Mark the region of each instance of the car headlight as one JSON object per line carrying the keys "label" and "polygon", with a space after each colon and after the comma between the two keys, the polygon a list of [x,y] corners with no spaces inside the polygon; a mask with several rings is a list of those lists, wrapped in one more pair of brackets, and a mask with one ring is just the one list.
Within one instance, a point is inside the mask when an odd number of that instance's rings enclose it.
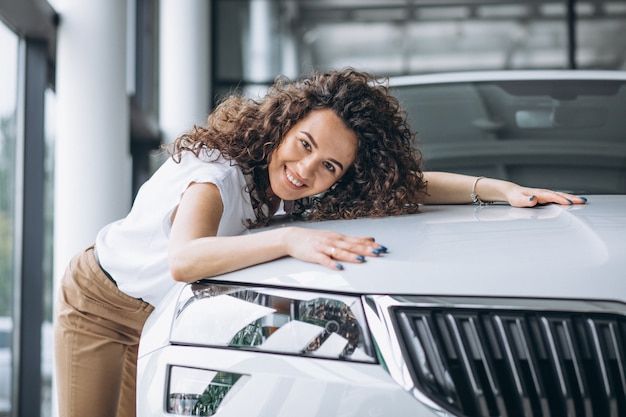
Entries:
{"label": "car headlight", "polygon": [[205,281],[186,286],[180,296],[170,338],[170,343],[231,348],[375,363],[376,358],[367,327],[360,298],[354,296],[305,291],[228,285]]}

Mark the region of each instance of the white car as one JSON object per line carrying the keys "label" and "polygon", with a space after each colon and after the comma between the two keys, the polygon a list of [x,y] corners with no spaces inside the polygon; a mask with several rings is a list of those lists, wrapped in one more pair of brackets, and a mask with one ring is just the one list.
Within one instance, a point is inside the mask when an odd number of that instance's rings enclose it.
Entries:
{"label": "white car", "polygon": [[346,234],[373,236],[390,251],[361,265],[347,264],[342,272],[287,258],[191,284],[178,284],[147,321],[140,345],[138,369],[138,416],[194,415],[232,417],[355,416],[488,417],[626,416],[626,72],[536,71],[449,74],[393,79],[398,97],[409,112],[426,159],[426,168],[511,179],[522,184],[570,191],[588,197],[588,205],[546,205],[530,209],[514,208],[504,204],[423,206],[420,214],[385,218],[298,224],[304,227],[335,230]]}

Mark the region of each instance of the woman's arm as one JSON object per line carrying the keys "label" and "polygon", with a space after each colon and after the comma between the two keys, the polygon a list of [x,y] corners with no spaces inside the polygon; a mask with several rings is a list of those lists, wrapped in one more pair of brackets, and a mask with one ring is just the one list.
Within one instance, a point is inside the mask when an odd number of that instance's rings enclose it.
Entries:
{"label": "woman's arm", "polygon": [[460,204],[473,202],[471,196],[473,192],[482,202],[506,202],[515,207],[532,207],[538,204],[554,203],[567,205],[574,204],[585,204],[586,198],[565,193],[544,189],[524,187],[511,182],[495,179],[469,176],[444,172],[424,172],[424,178],[427,182],[427,194],[423,199],[423,204]]}
{"label": "woman's arm", "polygon": [[174,215],[169,246],[170,271],[176,281],[190,282],[255,265],[286,256],[292,256],[299,259],[324,265],[334,269],[343,269],[339,261],[362,263],[366,256],[376,256],[386,250],[370,238],[352,237],[329,231],[323,231],[294,227],[283,227],[255,233],[237,236],[216,236],[223,209],[222,199],[218,189],[215,185],[207,183],[194,183],[186,190]]}

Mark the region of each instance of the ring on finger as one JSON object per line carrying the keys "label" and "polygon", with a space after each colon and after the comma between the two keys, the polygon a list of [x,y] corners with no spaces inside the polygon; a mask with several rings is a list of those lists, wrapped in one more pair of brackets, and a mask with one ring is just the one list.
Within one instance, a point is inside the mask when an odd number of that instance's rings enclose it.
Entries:
{"label": "ring on finger", "polygon": [[330,254],[330,256],[334,258],[335,256],[336,249],[335,247],[331,247]]}

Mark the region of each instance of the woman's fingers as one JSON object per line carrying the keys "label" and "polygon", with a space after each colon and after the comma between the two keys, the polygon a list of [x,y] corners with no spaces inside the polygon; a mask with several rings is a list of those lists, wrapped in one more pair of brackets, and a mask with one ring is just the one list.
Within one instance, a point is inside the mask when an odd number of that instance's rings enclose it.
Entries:
{"label": "woman's fingers", "polygon": [[[325,264],[331,268],[340,270],[344,269],[343,264],[344,262],[353,263],[362,263],[366,262],[366,256],[360,254],[356,254],[350,251],[341,249],[335,249],[331,254],[326,257],[327,259],[319,263]],[[380,254],[375,255],[370,256],[380,256]]]}
{"label": "woman's fingers", "polygon": [[588,201],[585,197],[577,196],[570,194],[562,192],[540,189],[542,190],[537,190],[536,196],[537,198],[537,204],[543,204],[554,203],[563,205],[584,204]]}
{"label": "woman's fingers", "polygon": [[387,248],[375,242],[370,238],[357,238],[342,235],[331,244],[327,254],[331,261],[330,266],[335,269],[343,269],[341,262],[362,263],[366,261],[366,257],[376,257],[387,252]]}
{"label": "woman's fingers", "polygon": [[555,192],[563,198],[569,203],[567,204],[584,204],[588,201],[586,197],[573,195],[571,194],[560,192]]}
{"label": "woman's fingers", "polygon": [[331,243],[330,256],[336,259],[358,262],[363,262],[366,256],[378,256],[383,253],[387,252],[387,248],[377,243],[371,238],[364,238],[342,235],[337,235]]}
{"label": "woman's fingers", "polygon": [[516,207],[532,207],[541,204],[547,204],[552,203],[564,205],[583,204],[587,202],[587,198],[580,196],[576,196],[571,194],[545,189],[536,189],[524,187],[519,187],[519,189],[515,190],[509,198],[509,204]]}
{"label": "woman's fingers", "polygon": [[372,237],[358,237],[345,235],[335,232],[297,228],[294,229],[293,238],[289,246],[289,254],[294,257],[300,259],[321,264],[337,270],[343,269],[342,262],[359,263],[365,262],[368,256],[375,257],[387,252],[387,248],[379,244]]}

